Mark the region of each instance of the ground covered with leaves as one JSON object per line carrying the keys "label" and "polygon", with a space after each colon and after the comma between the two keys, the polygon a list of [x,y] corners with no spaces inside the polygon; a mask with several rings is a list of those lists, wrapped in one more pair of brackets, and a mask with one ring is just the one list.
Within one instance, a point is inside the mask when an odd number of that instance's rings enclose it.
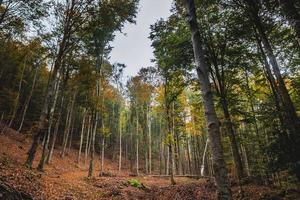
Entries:
{"label": "ground covered with leaves", "polygon": [[[40,172],[34,169],[30,170],[24,166],[27,151],[30,145],[31,140],[23,135],[8,128],[0,137],[0,199],[65,199],[67,200],[76,199],[80,200],[85,199],[147,199],[155,200],[184,199],[188,200],[197,199],[201,199],[205,200],[216,199],[215,193],[216,189],[212,180],[206,179],[176,178],[177,185],[171,186],[167,177],[148,176],[130,177],[128,171],[124,170],[119,174],[117,163],[109,160],[105,160],[105,171],[109,172],[107,176],[103,177],[98,177],[99,169],[99,161],[94,162],[96,166],[94,179],[87,179],[87,164],[82,163],[78,165],[75,161],[77,153],[76,150],[70,150],[66,158],[62,160],[59,155],[59,149],[55,149],[53,160],[50,165],[47,165],[44,172]],[[292,195],[278,189],[269,187],[252,184],[243,186],[244,194],[243,198],[239,193],[239,187],[233,186],[234,199],[295,199],[300,198],[299,192],[293,191]],[[37,166],[40,155],[38,154],[34,166]]]}

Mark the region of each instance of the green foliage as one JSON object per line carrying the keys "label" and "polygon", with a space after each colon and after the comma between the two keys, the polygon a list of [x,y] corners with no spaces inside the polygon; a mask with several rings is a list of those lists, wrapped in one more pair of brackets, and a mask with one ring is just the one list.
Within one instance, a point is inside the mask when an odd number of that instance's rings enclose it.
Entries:
{"label": "green foliage", "polygon": [[[126,154],[133,163],[136,152],[135,142],[138,136],[141,159],[149,159],[149,147],[152,147],[153,159],[160,159],[161,168],[167,165],[161,159],[166,159],[169,145],[173,145],[175,163],[177,174],[183,167],[190,168],[189,173],[199,173],[207,135],[204,109],[196,76],[191,34],[186,22],[186,13],[181,0],[174,1],[171,16],[166,20],[161,19],[151,26],[150,37],[154,51],[154,66],[140,69],[137,75],[128,79],[125,89],[122,77],[126,66],[120,63],[111,64],[108,60],[116,32],[121,31],[126,23],[135,23],[139,0],[109,0],[69,1],[18,0],[12,1],[0,1],[0,117],[3,116],[1,123],[9,123],[15,110],[16,114],[12,128],[17,128],[29,97],[28,112],[25,116],[24,130],[35,130],[45,99],[51,67],[59,61],[58,79],[60,84],[57,90],[57,104],[54,108],[54,124],[58,124],[59,134],[64,132],[71,101],[75,93],[73,139],[78,140],[84,111],[90,120],[90,132],[92,132],[97,113],[96,146],[101,148],[100,139],[105,138],[105,152],[113,157],[119,147],[119,133],[122,137],[121,145],[126,143]],[[224,101],[227,105],[231,122],[244,165],[248,167],[248,174],[268,180],[275,175],[284,176],[288,173],[300,179],[299,146],[300,142],[298,135],[289,133],[284,123],[283,104],[271,87],[270,82],[266,75],[266,64],[270,64],[260,48],[261,40],[249,14],[249,6],[245,1],[195,0],[202,41],[217,113],[221,127],[225,158],[230,171],[234,173],[234,165],[227,128],[229,122],[224,113]],[[295,39],[295,32],[282,15],[277,0],[268,1],[253,1],[264,30],[280,66],[280,72],[299,116],[300,113],[300,67],[299,46]],[[135,179],[131,179],[127,182],[134,187],[142,187],[142,183]],[[51,29],[44,30],[41,25],[46,22],[51,25]],[[37,80],[34,86],[33,81],[37,69]],[[49,100],[51,108],[54,101],[53,97]],[[210,163],[210,151],[206,159]],[[34,37],[35,31],[40,37]],[[278,82],[274,76],[276,88]],[[33,95],[29,96],[33,87]]]}
{"label": "green foliage", "polygon": [[137,179],[131,179],[127,181],[131,186],[139,188],[143,186],[142,185]]}

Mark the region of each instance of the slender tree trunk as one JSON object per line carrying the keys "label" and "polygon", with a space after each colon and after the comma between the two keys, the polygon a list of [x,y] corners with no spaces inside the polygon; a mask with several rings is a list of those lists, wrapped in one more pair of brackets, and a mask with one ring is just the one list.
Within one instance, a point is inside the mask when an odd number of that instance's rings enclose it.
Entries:
{"label": "slender tree trunk", "polygon": [[159,135],[160,139],[159,144],[159,173],[161,176],[162,172],[162,167],[163,153],[163,149],[162,134],[162,127],[161,122],[161,118],[160,116],[159,127]]}
{"label": "slender tree trunk", "polygon": [[291,25],[294,29],[296,33],[298,43],[300,46],[300,12],[298,7],[297,9],[295,2],[297,1],[289,0],[279,0],[279,3],[282,11],[285,16],[288,20]]}
{"label": "slender tree trunk", "polygon": [[136,141],[136,175],[139,176],[139,140],[137,136]]}
{"label": "slender tree trunk", "polygon": [[[128,151],[128,140],[129,139],[125,138],[125,161],[129,160]],[[126,161],[125,163],[126,167],[128,164]]]}
{"label": "slender tree trunk", "polygon": [[242,151],[243,155],[242,153],[244,160],[243,158],[245,165],[245,170],[247,174],[248,177],[251,176],[250,168],[249,164],[247,151],[245,147],[242,145],[241,147]]}
{"label": "slender tree trunk", "polygon": [[46,163],[48,163],[48,165],[51,161],[54,149],[54,148],[56,141],[57,136],[60,123],[63,110],[64,100],[64,96],[62,96],[62,98],[59,112],[58,117],[56,123],[54,132],[51,145],[49,155],[48,154]]}
{"label": "slender tree trunk", "polygon": [[[97,130],[98,125],[99,115],[98,111],[96,109],[95,114],[95,123],[93,132],[91,136],[90,147],[91,145],[91,157],[89,166],[89,170],[88,177],[93,177],[94,163],[95,145],[95,138]],[[101,71],[102,57],[100,53],[98,51],[96,39],[95,40],[96,50],[97,54],[96,65],[96,73],[99,75],[101,75]],[[96,96],[100,96],[101,83],[101,79],[100,77],[97,81],[96,88]],[[104,127],[103,116],[102,117],[102,128]],[[102,105],[103,103],[103,98],[102,99]],[[103,97],[103,95],[101,96]]]}
{"label": "slender tree trunk", "polygon": [[19,101],[21,93],[22,86],[24,74],[26,67],[26,63],[27,57],[25,57],[23,67],[21,74],[21,76],[18,86],[18,92],[16,97],[14,101],[13,113],[12,114],[10,121],[8,125],[8,127],[11,127],[15,118],[19,105]]}
{"label": "slender tree trunk", "polygon": [[56,84],[54,100],[49,114],[50,114],[49,121],[48,130],[45,136],[45,141],[43,145],[43,149],[41,158],[39,163],[38,168],[39,171],[43,171],[45,162],[46,162],[48,151],[49,153],[49,145],[51,133],[55,109],[58,96],[59,90],[60,81],[58,80]]}
{"label": "slender tree trunk", "polygon": [[[269,64],[263,48],[260,40],[257,34],[255,35],[257,40],[258,48],[261,54],[262,60],[261,62],[263,66],[265,75],[267,79],[270,84],[271,91],[272,91],[276,109],[278,113],[278,116],[282,126],[284,126],[285,122],[283,115],[282,109],[280,103],[282,101],[280,98],[278,86],[276,83],[276,81],[272,73],[271,68]],[[249,89],[248,77],[249,76],[246,76],[247,86]],[[257,136],[259,136],[258,130],[257,132]],[[254,110],[253,108],[252,110]]]}
{"label": "slender tree trunk", "polygon": [[65,154],[65,147],[67,143],[68,137],[69,131],[70,133],[70,128],[69,124],[71,124],[71,111],[72,113],[71,104],[73,103],[70,103],[69,107],[68,107],[66,119],[65,127],[64,131],[62,144],[61,155],[60,155],[62,159],[64,158]]}
{"label": "slender tree trunk", "polygon": [[[240,183],[241,178],[245,175],[242,163],[241,157],[238,146],[239,146],[237,142],[235,130],[232,122],[231,117],[229,110],[227,98],[227,93],[226,86],[224,78],[225,77],[220,74],[223,74],[223,70],[219,69],[218,58],[214,58],[218,56],[212,56],[214,69],[212,71],[214,70],[213,77],[213,82],[215,86],[217,93],[220,98],[220,104],[223,111],[225,120],[224,121],[225,126],[227,135],[228,135],[230,141],[233,158],[236,174],[237,172],[237,177]],[[211,54],[214,55],[215,50],[211,50]],[[219,62],[223,65],[222,61]]]}
{"label": "slender tree trunk", "polygon": [[167,98],[168,92],[167,90],[168,86],[168,80],[166,76],[165,78],[165,92],[164,90],[165,96],[165,109],[167,120],[166,118],[167,126],[167,131],[168,131],[166,135],[168,141],[168,145],[167,164],[167,174],[170,175],[170,179],[171,185],[175,185],[176,183],[174,179],[174,166],[175,168],[174,157],[173,144],[172,144],[174,141],[174,134],[172,128],[172,123],[170,109],[170,103],[172,102],[168,102]]}
{"label": "slender tree trunk", "polygon": [[84,109],[83,114],[82,125],[80,137],[80,144],[77,158],[77,162],[79,165],[80,161],[81,154],[83,141],[84,136],[84,132],[86,119],[86,109]]}
{"label": "slender tree trunk", "polygon": [[206,172],[205,168],[206,162],[205,163],[206,159],[207,148],[208,146],[209,140],[207,139],[206,141],[204,150],[202,159],[201,172],[201,176],[206,176],[207,175]]}
{"label": "slender tree trunk", "polygon": [[172,132],[170,117],[169,108],[167,108],[167,112],[168,130],[169,133],[167,134],[171,134],[171,138],[169,138],[168,145],[168,171],[170,175],[170,177],[171,185],[175,185],[176,183],[174,179],[174,169],[175,165],[174,158],[174,154],[172,145],[173,139],[173,130]]}
{"label": "slender tree trunk", "polygon": [[65,154],[67,146],[69,136],[70,132],[71,125],[73,120],[73,111],[76,98],[76,92],[74,92],[72,99],[71,105],[69,113],[69,117],[68,117],[65,130],[63,143],[62,145],[61,158],[63,159],[65,156]]}
{"label": "slender tree trunk", "polygon": [[[145,160],[145,174],[148,174],[148,157],[147,150],[145,150],[145,156],[144,154]],[[145,147],[147,148],[147,144]]]}
{"label": "slender tree trunk", "polygon": [[169,153],[168,157],[169,159],[169,170],[171,185],[175,185],[176,183],[174,179],[174,169],[175,165],[174,158],[174,153],[172,145],[173,139],[174,137],[171,125],[170,113],[169,112],[170,109],[167,106],[167,111],[168,131],[170,135],[171,133],[171,139],[170,137],[168,143]]}
{"label": "slender tree trunk", "polygon": [[225,125],[226,125],[231,145],[231,147],[233,155],[235,167],[239,181],[245,175],[242,163],[241,155],[240,155],[236,138],[236,136],[232,122],[228,107],[228,104],[225,95],[222,95],[221,93],[221,103],[225,119],[226,120]]}
{"label": "slender tree trunk", "polygon": [[[122,118],[120,117],[119,124],[119,168],[118,166],[119,170],[120,172],[122,168],[122,120],[121,122]],[[120,116],[121,116],[121,110],[120,112]]]}
{"label": "slender tree trunk", "polygon": [[189,174],[192,174],[191,163],[190,148],[189,141],[189,137],[191,136],[187,136],[186,141],[187,145],[186,146],[187,149],[185,150],[187,151],[188,165]]}
{"label": "slender tree trunk", "polygon": [[58,68],[55,68],[54,66],[54,70],[52,72],[52,76],[50,76],[50,78],[46,96],[45,99],[41,115],[39,121],[36,133],[34,135],[32,144],[30,149],[28,152],[28,156],[25,165],[30,168],[32,168],[33,161],[35,157],[35,156],[39,143],[41,137],[44,136],[45,139],[45,127],[47,123],[47,119],[49,118],[50,113],[50,109],[51,101],[55,92],[56,80],[57,80]]}
{"label": "slender tree trunk", "polygon": [[[282,105],[283,114],[282,118],[279,114],[279,116],[282,122],[284,119],[283,128],[288,132],[287,136],[290,141],[290,146],[286,150],[290,152],[288,154],[293,156],[292,158],[295,164],[299,159],[299,154],[297,150],[299,145],[299,134],[298,130],[300,129],[300,122],[298,117],[294,106],[287,89],[283,78],[280,72],[279,66],[270,43],[258,14],[258,9],[256,3],[252,0],[247,0],[246,3],[248,4],[250,17],[254,24],[258,35],[263,45],[265,52],[272,67],[274,74],[276,78],[276,89],[278,89],[278,95]],[[292,170],[300,181],[300,175],[296,175],[300,173],[299,165],[294,165]],[[275,95],[274,96],[276,99]]]}
{"label": "slender tree trunk", "polygon": [[174,136],[172,136],[174,140],[174,160],[176,160],[175,165],[177,170],[177,174],[181,174],[182,170],[180,160],[181,160],[180,153],[180,147],[178,134],[175,130],[175,110],[174,101],[172,104],[172,135]]}
{"label": "slender tree trunk", "polygon": [[163,157],[162,155],[163,153],[162,151],[163,147],[162,149],[162,143],[160,139],[159,146],[159,173],[161,176],[162,172],[162,161]]}
{"label": "slender tree trunk", "polygon": [[197,159],[196,147],[195,140],[195,136],[192,136],[192,155],[194,163],[194,168],[193,168],[194,170],[194,174],[197,174],[198,168],[199,163]]}
{"label": "slender tree trunk", "polygon": [[260,18],[258,14],[258,9],[255,1],[253,0],[246,0],[247,5],[248,3],[249,9],[249,13],[252,20],[254,24],[258,34],[261,40],[267,56],[271,65],[278,84],[278,90],[282,100],[285,112],[285,114],[287,122],[287,130],[292,134],[293,134],[297,135],[298,131],[300,128],[300,124],[298,116],[297,116],[295,108],[287,89],[283,78],[281,74],[279,66],[273,51],[272,47],[266,34]]}
{"label": "slender tree trunk", "polygon": [[5,112],[2,112],[1,118],[0,121],[0,125],[2,125],[2,123],[4,116]]}
{"label": "slender tree trunk", "polygon": [[[245,73],[246,85],[247,93],[249,101],[252,114],[253,120],[254,118],[254,123],[256,135],[257,137],[259,136],[259,131],[258,127],[257,118],[255,110],[254,105],[253,95],[250,88],[249,79],[248,73],[247,69],[245,69]],[[260,139],[258,138],[259,139],[260,142]]]}
{"label": "slender tree trunk", "polygon": [[34,134],[33,141],[29,151],[28,152],[28,156],[25,164],[30,168],[32,167],[32,164],[39,144],[38,144],[41,137],[44,133],[44,129],[47,123],[47,120],[49,116],[50,108],[50,103],[52,99],[55,92],[55,86],[58,72],[59,72],[63,58],[65,54],[66,49],[68,45],[68,39],[70,35],[68,31],[70,29],[70,25],[68,22],[66,25],[65,31],[63,35],[63,38],[60,44],[59,49],[54,65],[54,67],[51,74],[49,79],[49,83],[46,94],[44,98],[44,102],[41,114],[39,120],[37,129]]}
{"label": "slender tree trunk", "polygon": [[150,111],[150,107],[149,105],[148,118],[148,124],[149,132],[148,130],[149,136],[149,142],[148,147],[149,147],[148,151],[149,157],[149,164],[148,162],[149,170],[149,174],[152,174],[152,151],[151,147],[152,149],[152,145],[151,130],[151,122]]}
{"label": "slender tree trunk", "polygon": [[[90,155],[92,143],[93,127],[91,124],[90,131],[90,135],[88,145],[88,151],[87,155]],[[92,124],[94,125],[93,122]]]}
{"label": "slender tree trunk", "polygon": [[105,138],[103,135],[102,142],[101,159],[101,163],[100,176],[103,176],[104,170],[104,162],[105,148]]}
{"label": "slender tree trunk", "polygon": [[139,176],[139,138],[138,140],[139,136],[139,120],[138,111],[135,112],[137,112],[136,115],[137,119],[136,120],[136,175]]}
{"label": "slender tree trunk", "polygon": [[71,131],[70,135],[69,144],[67,151],[67,153],[69,153],[71,149],[72,145],[74,130],[74,126],[76,118],[76,113],[72,119]]}
{"label": "slender tree trunk", "polygon": [[89,142],[90,134],[91,130],[90,132],[92,126],[91,123],[91,116],[88,117],[87,131],[88,131],[86,136],[85,151],[85,166],[87,161],[88,155],[88,150]]}
{"label": "slender tree trunk", "polygon": [[166,175],[169,175],[170,174],[169,170],[170,166],[169,168],[170,162],[170,156],[169,145],[164,147],[168,149],[165,149],[166,154],[167,154],[166,158],[166,162],[165,165],[166,169],[165,172],[166,170]]}
{"label": "slender tree trunk", "polygon": [[201,161],[202,155],[201,153],[202,153],[204,148],[202,148],[206,146],[203,145],[203,141],[200,139],[200,135],[196,135],[196,141],[197,151],[198,167],[198,174],[201,175],[201,167],[202,159]]}
{"label": "slender tree trunk", "polygon": [[92,138],[91,143],[91,157],[89,165],[88,177],[90,178],[93,177],[94,164],[94,160],[95,146],[95,137],[97,129],[98,119],[98,113],[96,113],[95,116],[94,129],[92,130],[91,137]]}
{"label": "slender tree trunk", "polygon": [[215,171],[215,181],[217,186],[218,194],[218,198],[223,200],[232,199],[229,180],[227,174],[227,170],[225,164],[222,145],[221,141],[221,137],[219,123],[214,106],[213,97],[209,80],[208,71],[208,67],[205,62],[204,55],[201,38],[198,25],[194,0],[185,0],[185,2],[189,18],[188,22],[192,33],[192,40],[194,53],[197,69],[198,78],[200,83],[202,96],[204,104],[205,114],[208,131],[208,135],[212,154],[214,173]]}
{"label": "slender tree trunk", "polygon": [[[134,173],[133,168],[134,170],[134,147],[133,136],[134,124],[133,126],[134,122],[133,120],[132,122],[132,126],[129,127],[131,128],[130,131],[130,172]],[[129,124],[131,125],[131,123]]]}
{"label": "slender tree trunk", "polygon": [[20,124],[18,130],[20,132],[23,126],[23,125],[27,111],[28,108],[32,97],[33,93],[36,83],[38,73],[39,69],[39,65],[37,65],[35,69],[35,71],[33,81],[29,95],[26,100],[26,102],[25,102],[23,111]]}

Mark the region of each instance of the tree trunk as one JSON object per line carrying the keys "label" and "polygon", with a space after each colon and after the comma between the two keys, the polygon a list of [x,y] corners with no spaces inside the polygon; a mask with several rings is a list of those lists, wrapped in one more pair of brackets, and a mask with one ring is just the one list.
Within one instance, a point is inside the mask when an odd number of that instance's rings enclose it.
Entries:
{"label": "tree trunk", "polygon": [[220,132],[219,121],[217,117],[214,105],[212,92],[208,74],[208,67],[205,62],[204,55],[201,38],[198,25],[194,0],[185,0],[185,2],[189,18],[188,22],[192,33],[192,40],[194,53],[197,69],[198,78],[200,83],[202,96],[204,104],[205,114],[208,131],[208,135],[212,154],[214,173],[215,171],[215,181],[217,186],[218,194],[218,198],[223,200],[228,199],[232,199],[229,180],[227,174],[227,170],[225,164],[222,145],[221,140],[221,136]]}
{"label": "tree trunk", "polygon": [[93,130],[93,126],[92,125],[94,125],[92,122],[90,129],[90,135],[88,144],[88,148],[87,155],[90,155],[91,149],[92,140]]}
{"label": "tree trunk", "polygon": [[2,114],[0,120],[0,125],[1,127],[2,123],[4,116],[5,112],[2,112]]}
{"label": "tree trunk", "polygon": [[103,135],[102,142],[101,159],[101,163],[100,176],[103,176],[104,170],[104,162],[105,148],[105,138]]}
{"label": "tree trunk", "polygon": [[165,79],[165,92],[164,90],[165,96],[165,107],[167,127],[167,131],[166,135],[168,142],[167,146],[168,150],[167,157],[167,174],[171,175],[170,176],[170,179],[171,185],[175,185],[176,183],[174,179],[174,166],[175,168],[174,157],[173,144],[172,144],[174,141],[174,134],[172,128],[172,123],[170,110],[170,106],[171,102],[168,102],[167,96],[168,94],[167,90],[168,86],[168,80],[166,76]]}
{"label": "tree trunk", "polygon": [[273,69],[274,74],[278,83],[278,89],[280,97],[281,97],[285,112],[285,114],[287,122],[287,127],[286,127],[289,132],[294,135],[294,134],[297,135],[298,131],[300,128],[300,124],[298,116],[297,116],[295,108],[287,89],[283,78],[281,74],[280,69],[272,48],[268,38],[266,34],[260,18],[258,14],[258,9],[255,1],[253,0],[246,0],[247,3],[249,7],[249,13],[252,20],[254,24],[258,34],[261,40],[267,56],[271,65]]}
{"label": "tree trunk", "polygon": [[86,109],[84,109],[83,114],[82,125],[80,137],[80,144],[77,158],[77,162],[79,165],[80,161],[81,154],[83,141],[84,136],[84,132],[86,119]]}
{"label": "tree trunk", "polygon": [[69,137],[70,130],[73,119],[74,115],[73,117],[73,112],[76,96],[76,91],[73,95],[73,97],[71,101],[71,104],[68,117],[66,122],[66,126],[65,130],[64,135],[62,146],[61,156],[62,160],[65,156],[66,149]]}
{"label": "tree trunk", "polygon": [[76,114],[75,114],[72,120],[71,130],[69,142],[67,152],[68,154],[70,152],[72,145],[74,130],[74,126],[76,118]]}
{"label": "tree trunk", "polygon": [[247,174],[248,177],[252,176],[251,175],[250,168],[249,164],[247,151],[245,147],[243,145],[241,146],[242,152],[242,153],[244,160],[243,158],[245,165],[245,170]]}
{"label": "tree trunk", "polygon": [[291,25],[294,29],[295,30],[298,43],[300,46],[300,12],[298,7],[298,10],[294,2],[296,2],[297,1],[289,0],[279,0],[279,3],[282,11],[285,16],[288,20]]}
{"label": "tree trunk", "polygon": [[191,163],[190,148],[189,141],[189,137],[191,136],[187,136],[186,141],[187,145],[186,146],[187,150],[186,148],[187,153],[188,163],[188,168],[189,174],[192,174]]}
{"label": "tree trunk", "polygon": [[23,111],[20,124],[18,130],[18,131],[22,131],[20,130],[22,129],[25,118],[27,111],[28,108],[32,97],[33,93],[36,83],[38,73],[39,69],[39,65],[37,65],[35,71],[33,81],[29,95],[26,100]]}
{"label": "tree trunk", "polygon": [[46,163],[50,164],[52,157],[54,148],[56,141],[57,136],[60,123],[63,109],[64,101],[64,96],[62,96],[62,98],[59,112],[55,127],[54,133],[52,139],[52,141],[49,154],[47,158],[47,159]]}
{"label": "tree trunk", "polygon": [[[147,149],[147,145],[145,145],[146,149],[145,150],[145,156],[144,154],[145,162],[145,170],[144,170],[146,175],[147,173],[148,175],[148,156]],[[145,144],[146,144],[146,143],[145,142]]]}
{"label": "tree trunk", "polygon": [[180,153],[180,146],[178,133],[175,130],[175,110],[174,101],[172,104],[172,135],[174,136],[172,136],[174,140],[174,161],[176,161],[175,164],[177,172],[177,174],[181,174],[182,170],[180,160],[181,160]]}
{"label": "tree trunk", "polygon": [[71,101],[67,109],[67,113],[65,125],[63,136],[63,139],[61,147],[62,147],[60,157],[63,159],[65,155],[65,150],[68,138],[68,135],[70,131],[70,127],[69,124],[71,124],[71,111],[72,113],[71,104],[72,104]]}
{"label": "tree trunk", "polygon": [[[122,118],[120,117],[119,124],[119,168],[118,166],[119,170],[120,172],[122,168],[122,120],[121,122]],[[120,112],[120,116],[121,116],[121,110]]]}
{"label": "tree trunk", "polygon": [[49,79],[49,83],[44,101],[44,102],[41,114],[39,120],[37,129],[34,134],[33,141],[30,149],[28,152],[28,156],[25,164],[31,169],[32,165],[38,147],[38,143],[41,137],[44,133],[44,129],[47,123],[49,115],[50,109],[50,103],[53,97],[53,95],[55,91],[55,85],[57,77],[58,72],[61,67],[61,63],[66,49],[67,37],[68,39],[67,34],[64,34],[62,41],[60,44],[59,52],[55,61],[54,67]]}
{"label": "tree trunk", "polygon": [[136,143],[136,175],[139,176],[139,140],[137,136]]}
{"label": "tree trunk", "polygon": [[152,174],[152,148],[151,150],[152,146],[151,148],[152,143],[151,132],[151,122],[150,111],[150,107],[149,105],[148,118],[148,124],[149,132],[148,130],[149,138],[149,142],[148,147],[149,147],[148,151],[149,157],[149,164],[148,162],[149,170],[149,174]]}
{"label": "tree trunk", "polygon": [[93,117],[89,116],[88,118],[87,131],[88,131],[86,136],[85,149],[85,166],[87,161],[88,155],[88,150],[89,142],[90,134],[91,130],[90,132],[92,126],[91,123],[91,118]]}
{"label": "tree trunk", "polygon": [[22,86],[24,74],[26,67],[26,63],[27,57],[25,56],[23,67],[21,74],[20,80],[18,86],[18,91],[15,101],[14,99],[14,104],[12,116],[8,125],[8,127],[11,127],[15,118],[19,105],[19,101],[21,93]]}
{"label": "tree trunk", "polygon": [[207,147],[209,142],[208,138],[206,141],[204,150],[202,158],[201,171],[201,176],[206,176],[207,175],[206,172],[205,168],[206,162],[205,163],[206,159]]}
{"label": "tree trunk", "polygon": [[43,171],[44,165],[46,161],[47,155],[49,151],[49,145],[51,133],[52,124],[53,124],[54,113],[58,96],[59,90],[60,81],[58,80],[56,84],[55,93],[53,104],[50,110],[50,115],[49,120],[48,131],[45,136],[46,136],[46,138],[44,144],[41,158],[39,163],[38,168],[39,171]]}
{"label": "tree trunk", "polygon": [[169,145],[167,146],[165,146],[165,151],[167,155],[166,158],[165,165],[166,169],[165,172],[166,170],[166,175],[169,175],[170,174],[169,170],[170,166],[169,168],[170,162],[170,156]]}
{"label": "tree trunk", "polygon": [[197,159],[196,147],[195,142],[195,135],[193,135],[192,138],[192,155],[194,163],[194,168],[193,166],[194,174],[197,174],[198,170],[198,167],[199,163]]}
{"label": "tree trunk", "polygon": [[245,175],[244,172],[241,156],[239,151],[235,133],[231,118],[228,107],[228,105],[225,95],[222,95],[222,92],[221,95],[221,103],[225,119],[226,120],[225,125],[227,129],[231,145],[231,147],[233,155],[235,167],[239,181]]}
{"label": "tree trunk", "polygon": [[[282,115],[282,109],[280,103],[281,102],[282,102],[280,98],[278,86],[276,83],[276,81],[272,73],[271,68],[268,62],[267,57],[261,43],[261,41],[258,36],[259,35],[255,34],[258,46],[258,48],[261,54],[262,60],[261,62],[263,66],[265,75],[267,79],[270,84],[271,91],[272,91],[276,109],[278,113],[280,122],[283,127],[285,123],[285,121]],[[246,76],[247,85],[249,85],[248,82],[248,77]],[[257,135],[259,135],[258,133],[257,131]],[[248,86],[247,86],[248,88],[250,87]],[[252,110],[254,110],[253,108]]]}
{"label": "tree trunk", "polygon": [[95,116],[94,129],[92,130],[91,137],[92,138],[90,146],[91,146],[91,157],[89,165],[88,175],[88,179],[89,178],[93,177],[94,164],[94,160],[95,146],[95,137],[97,129],[98,119],[98,113],[96,113]]}
{"label": "tree trunk", "polygon": [[160,116],[159,127],[159,139],[160,137],[159,146],[159,173],[161,176],[162,172],[162,168],[163,154],[163,149],[162,134],[162,127],[161,122],[161,118]]}
{"label": "tree trunk", "polygon": [[[134,149],[133,134],[134,130],[133,132],[134,128],[134,121],[132,120],[130,124],[129,122],[130,128],[130,172],[134,173]],[[132,127],[131,125],[132,123]]]}
{"label": "tree trunk", "polygon": [[136,115],[137,119],[136,120],[136,175],[139,176],[139,138],[138,140],[139,136],[139,130],[138,132],[139,128],[139,122],[138,111],[135,112],[137,112]]}
{"label": "tree trunk", "polygon": [[168,153],[169,163],[169,170],[171,185],[175,185],[176,183],[174,179],[174,173],[175,163],[173,147],[172,142],[173,144],[174,137],[171,125],[170,113],[170,109],[167,104],[166,108],[167,106],[167,112],[168,134],[171,134],[168,142],[169,154]]}

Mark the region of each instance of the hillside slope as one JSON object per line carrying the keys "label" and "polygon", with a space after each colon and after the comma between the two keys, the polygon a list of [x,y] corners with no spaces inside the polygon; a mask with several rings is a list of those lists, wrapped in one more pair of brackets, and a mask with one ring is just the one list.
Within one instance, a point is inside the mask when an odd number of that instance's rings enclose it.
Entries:
{"label": "hillside slope", "polygon": [[[129,171],[123,170],[121,174],[117,170],[117,162],[112,162],[106,159],[105,162],[105,170],[110,172],[111,177],[100,177],[96,175],[99,171],[99,159],[95,162],[95,178],[91,179],[87,179],[87,165],[82,164],[78,165],[75,163],[77,153],[73,148],[63,160],[59,156],[59,149],[55,150],[52,163],[45,167],[45,172],[41,173],[34,169],[30,170],[23,165],[26,158],[26,153],[30,145],[31,140],[23,135],[11,129],[7,129],[0,137],[0,199],[8,199],[8,193],[16,195],[12,199],[95,199],[215,199],[215,187],[211,181],[205,179],[197,180],[185,178],[176,178],[177,186],[169,186],[169,182],[168,178],[147,176],[133,177],[141,184],[139,187],[131,186],[128,180],[134,179],[129,176]],[[281,197],[273,190],[267,187],[249,185],[244,187],[246,199],[293,199]],[[237,187],[233,187],[234,195],[236,199],[240,199]],[[40,155],[38,152],[34,166],[37,166]]]}

